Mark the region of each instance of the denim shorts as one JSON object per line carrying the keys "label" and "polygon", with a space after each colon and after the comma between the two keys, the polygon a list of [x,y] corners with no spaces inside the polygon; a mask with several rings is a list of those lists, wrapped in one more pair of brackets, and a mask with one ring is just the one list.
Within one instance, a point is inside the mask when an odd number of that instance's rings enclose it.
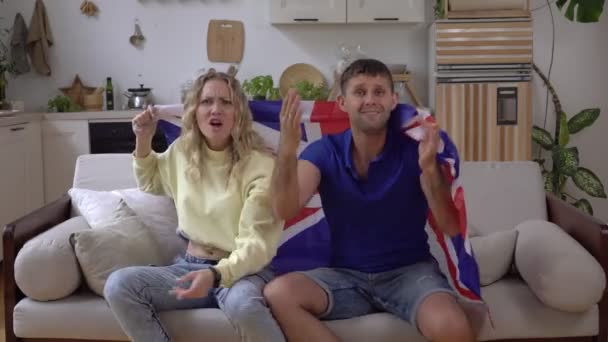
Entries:
{"label": "denim shorts", "polygon": [[320,268],[308,271],[298,272],[307,276],[324,289],[328,297],[328,308],[319,318],[326,320],[345,319],[377,312],[389,312],[407,321],[417,328],[416,320],[417,310],[424,299],[432,294],[440,292],[455,294],[447,280],[439,269],[435,260],[421,262],[385,272],[375,273],[365,273],[349,269],[337,268]]}

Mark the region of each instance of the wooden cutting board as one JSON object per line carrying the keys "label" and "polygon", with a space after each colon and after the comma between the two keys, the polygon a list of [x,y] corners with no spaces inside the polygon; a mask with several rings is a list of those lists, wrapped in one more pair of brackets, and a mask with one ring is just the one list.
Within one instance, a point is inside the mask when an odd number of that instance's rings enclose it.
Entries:
{"label": "wooden cutting board", "polygon": [[242,60],[244,48],[244,26],[241,21],[219,20],[210,20],[209,22],[207,40],[207,50],[208,60],[212,62],[217,62],[238,63]]}

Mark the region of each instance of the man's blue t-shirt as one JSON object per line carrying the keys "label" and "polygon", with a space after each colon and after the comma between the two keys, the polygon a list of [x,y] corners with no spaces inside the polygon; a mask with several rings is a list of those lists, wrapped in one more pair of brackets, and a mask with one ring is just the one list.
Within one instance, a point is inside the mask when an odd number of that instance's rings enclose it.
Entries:
{"label": "man's blue t-shirt", "polygon": [[369,273],[376,273],[394,269],[431,258],[426,233],[424,229],[427,218],[428,205],[420,184],[420,170],[418,162],[418,142],[397,131],[388,131],[384,148],[380,155],[369,164],[367,179],[359,179],[352,158],[352,134],[350,129],[340,134],[329,135],[310,144],[298,158],[312,162],[320,170],[321,178],[319,188],[323,209],[331,231],[331,267],[346,268]]}

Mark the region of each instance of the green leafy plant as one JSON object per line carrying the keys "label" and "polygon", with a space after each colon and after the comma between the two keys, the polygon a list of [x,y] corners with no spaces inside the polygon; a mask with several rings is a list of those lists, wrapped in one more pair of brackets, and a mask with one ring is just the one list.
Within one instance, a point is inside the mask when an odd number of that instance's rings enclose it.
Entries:
{"label": "green leafy plant", "polygon": [[48,110],[52,112],[54,111],[59,112],[76,112],[81,111],[81,107],[78,104],[74,103],[70,97],[63,95],[58,95],[48,101]]}
{"label": "green leafy plant", "polygon": [[603,12],[604,0],[557,0],[556,5],[561,10],[565,9],[564,16],[571,21],[586,23],[597,22]]}
{"label": "green leafy plant", "polygon": [[280,100],[281,98],[280,92],[279,88],[273,88],[269,90],[267,97],[268,100]]}
{"label": "green leafy plant", "polygon": [[243,89],[246,94],[250,97],[255,100],[265,100],[272,88],[273,90],[274,83],[272,77],[269,75],[261,75],[255,77],[250,80],[243,81]]}
{"label": "green leafy plant", "polygon": [[567,193],[565,189],[568,179],[572,180],[577,187],[592,197],[601,198],[607,198],[602,181],[590,170],[579,165],[579,152],[577,147],[569,145],[571,135],[578,133],[595,122],[601,113],[599,108],[584,109],[569,119],[567,115],[563,110],[560,101],[554,88],[548,79],[537,66],[533,65],[534,70],[541,78],[550,92],[554,106],[556,118],[555,132],[553,136],[542,127],[534,126],[532,130],[532,140],[543,149],[549,152],[552,160],[552,165],[549,170],[545,165],[546,159],[535,159],[541,166],[546,191],[553,193],[565,201],[569,200],[572,205],[588,213],[593,216],[593,208],[590,202],[584,198],[579,199]]}
{"label": "green leafy plant", "polygon": [[444,17],[445,15],[445,1],[448,1],[446,0],[436,0],[434,7],[435,18],[437,18],[439,19]]}
{"label": "green leafy plant", "polygon": [[303,81],[298,81],[295,85],[295,87],[302,100],[314,100],[323,101],[327,100],[328,95],[328,91],[326,87],[322,84],[316,85],[306,80],[301,80]]}
{"label": "green leafy plant", "polygon": [[[551,161],[551,170],[545,166],[546,160],[539,157],[536,161],[541,165],[546,190],[555,194],[565,201],[588,213],[593,216],[593,208],[590,202],[584,198],[577,198],[566,192],[567,180],[571,179],[576,186],[590,196],[598,198],[607,198],[602,181],[590,170],[579,165],[579,151],[577,147],[569,145],[571,135],[578,133],[585,128],[590,126],[596,121],[600,114],[600,108],[589,108],[581,111],[569,119],[567,114],[563,110],[558,96],[553,86],[548,79],[534,63],[533,68],[543,81],[551,95],[555,113],[555,130],[553,135],[538,126],[534,126],[532,132],[532,139],[543,149],[550,153]],[[556,6],[561,10],[565,9],[563,15],[570,21],[586,23],[597,22],[603,11],[604,0],[556,0]]]}

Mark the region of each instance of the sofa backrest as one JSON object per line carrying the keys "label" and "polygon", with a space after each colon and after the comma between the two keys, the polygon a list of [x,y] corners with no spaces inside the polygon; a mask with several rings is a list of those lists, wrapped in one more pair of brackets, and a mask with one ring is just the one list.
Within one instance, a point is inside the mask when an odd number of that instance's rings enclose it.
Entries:
{"label": "sofa backrest", "polygon": [[463,162],[461,166],[461,179],[465,195],[468,223],[471,235],[486,235],[495,232],[513,229],[517,224],[530,219],[547,219],[547,213],[544,188],[544,184],[539,165],[532,161],[512,161],[508,162]]}
{"label": "sofa backrest", "polygon": [[73,187],[99,191],[109,191],[119,189],[133,188],[137,187],[132,168],[132,154],[123,153],[121,154],[92,154],[82,155],[77,158],[73,183]]}
{"label": "sofa backrest", "polygon": [[[518,224],[529,219],[547,219],[547,215],[543,181],[538,164],[530,161],[515,161],[513,162],[463,162],[461,166],[461,179],[465,194],[468,222],[472,235],[486,235],[494,232],[512,229]],[[98,191],[106,191],[137,187],[132,169],[132,154],[91,154],[78,157],[76,164],[73,186]]]}

